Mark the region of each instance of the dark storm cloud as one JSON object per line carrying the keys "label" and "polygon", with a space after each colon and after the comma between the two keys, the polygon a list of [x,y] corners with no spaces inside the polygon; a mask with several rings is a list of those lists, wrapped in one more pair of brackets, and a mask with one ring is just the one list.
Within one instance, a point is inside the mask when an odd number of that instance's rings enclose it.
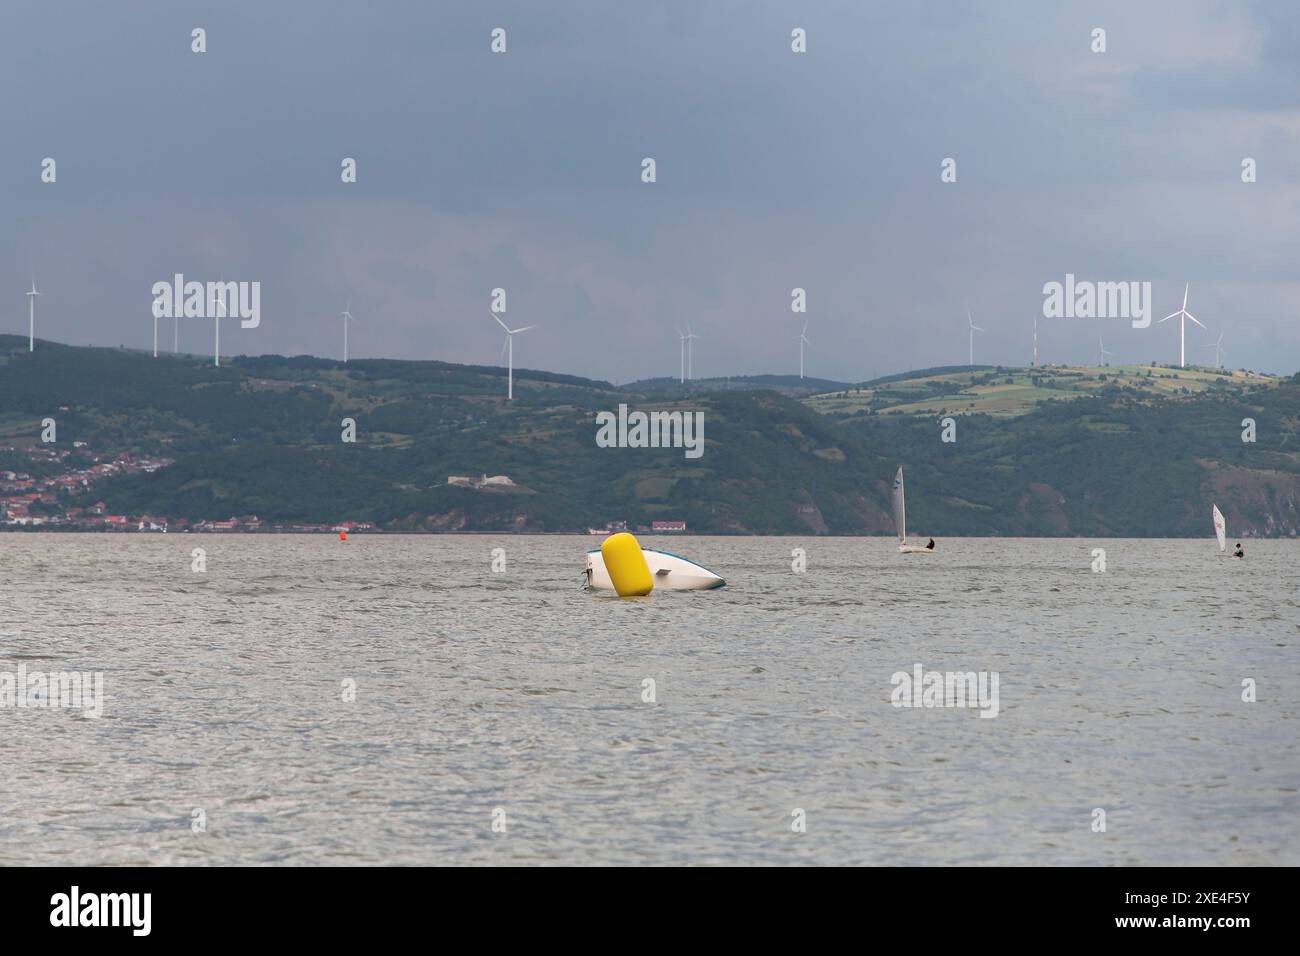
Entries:
{"label": "dark storm cloud", "polygon": [[[899,369],[965,361],[965,310],[991,332],[977,343],[976,360],[1023,364],[1043,284],[1071,272],[1084,278],[1153,281],[1157,318],[1177,307],[1183,282],[1192,282],[1193,311],[1224,337],[1233,363],[1284,372],[1300,366],[1296,313],[1297,15],[1284,5],[1154,4],[748,4],[359,4],[10,4],[0,42],[0,198],[7,213],[0,227],[0,329],[24,329],[28,269],[43,286],[41,333],[60,341],[147,345],[151,283],[175,273],[262,281],[262,327],[222,337],[234,351],[338,354],[342,303],[354,303],[353,354],[494,362],[501,344],[485,309],[492,287],[506,287],[513,320],[541,326],[517,342],[516,363],[620,380],[676,372],[678,324],[699,330],[698,374],[791,370],[798,366],[790,288],[809,290],[810,373],[854,380]],[[1112,321],[1104,330],[1118,360],[1174,359],[1177,333]],[[1045,359],[1090,361],[1099,322],[1039,321]],[[183,345],[202,352],[210,330],[185,327]],[[38,183],[42,157],[58,159],[58,184]],[[492,27],[508,29],[509,53],[487,51]],[[358,159],[359,183],[338,182],[342,157]],[[790,53],[791,27],[808,29],[809,53]],[[659,182],[638,181],[642,156],[658,160]],[[190,53],[192,27],[208,29],[209,53]],[[939,161],[957,158],[958,183],[939,183]],[[1260,182],[1240,183],[1242,157],[1258,160]],[[1092,28],[1107,29],[1107,53],[1089,52]]]}

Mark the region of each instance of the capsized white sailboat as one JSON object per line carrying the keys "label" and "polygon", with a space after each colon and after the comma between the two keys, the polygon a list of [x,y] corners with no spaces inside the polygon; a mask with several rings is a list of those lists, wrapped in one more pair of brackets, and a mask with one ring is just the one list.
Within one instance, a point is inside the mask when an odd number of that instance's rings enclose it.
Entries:
{"label": "capsized white sailboat", "polygon": [[897,470],[893,485],[892,499],[894,519],[899,540],[899,553],[933,553],[933,549],[918,545],[911,545],[907,543],[905,498],[903,472],[901,465]]}
{"label": "capsized white sailboat", "polygon": [[1226,522],[1223,515],[1216,505],[1212,503],[1212,518],[1219,549],[1219,558],[1235,558],[1236,554],[1230,554],[1226,553]]}
{"label": "capsized white sailboat", "polygon": [[[653,549],[641,548],[652,576],[655,590],[704,590],[722,587],[726,582],[721,576],[706,568],[678,555]],[[615,590],[600,550],[594,549],[587,552],[586,576],[589,587],[607,590]]]}

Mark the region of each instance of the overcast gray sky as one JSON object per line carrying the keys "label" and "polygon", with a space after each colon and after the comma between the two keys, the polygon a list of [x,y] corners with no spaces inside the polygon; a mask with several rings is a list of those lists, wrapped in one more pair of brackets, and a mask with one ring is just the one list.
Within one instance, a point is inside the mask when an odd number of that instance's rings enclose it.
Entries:
{"label": "overcast gray sky", "polygon": [[[152,338],[151,285],[172,275],[261,281],[262,327],[222,329],[223,352],[339,355],[343,304],[352,299],[351,354],[495,364],[502,339],[487,310],[492,287],[508,290],[508,322],[540,326],[516,340],[516,364],[620,381],[678,372],[677,325],[697,331],[696,375],[797,371],[799,319],[789,311],[792,287],[808,290],[808,373],[846,380],[967,360],[966,309],[990,332],[976,341],[976,361],[1026,365],[1044,283],[1065,278],[1152,281],[1156,319],[1179,307],[1184,282],[1191,282],[1190,308],[1211,330],[1189,330],[1189,358],[1223,332],[1228,365],[1288,373],[1300,368],[1297,265],[1300,162],[1300,5],[1280,2],[933,3],[801,2],[220,2],[57,3],[5,0],[0,30],[0,330],[25,333],[29,269],[42,291],[37,334],[61,342],[148,347]],[[1042,361],[1094,362],[1099,332],[1118,361],[1177,361],[1176,322],[1134,330],[1127,320],[1040,319]],[[211,322],[182,325],[182,348],[210,352]],[[358,183],[340,182],[342,157],[357,158]],[[508,53],[490,52],[491,28],[507,30]],[[206,28],[208,53],[191,53],[192,28]],[[40,183],[42,158],[57,160],[57,183]],[[791,53],[792,28],[807,30],[808,53]],[[641,159],[656,159],[658,182],[641,183]],[[957,160],[957,183],[939,181],[944,157]],[[1258,182],[1241,182],[1242,158],[1256,159]],[[1106,29],[1106,53],[1091,52],[1095,27]]]}

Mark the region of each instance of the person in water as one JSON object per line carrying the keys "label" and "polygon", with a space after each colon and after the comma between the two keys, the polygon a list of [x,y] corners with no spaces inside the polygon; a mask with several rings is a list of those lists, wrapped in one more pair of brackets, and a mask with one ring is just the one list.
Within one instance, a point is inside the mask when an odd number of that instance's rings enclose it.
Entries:
{"label": "person in water", "polygon": [[1237,558],[1244,558],[1244,552],[1240,543],[1238,542],[1232,555]]}
{"label": "person in water", "polygon": [[926,547],[929,550],[934,550],[936,546],[933,538],[931,537]]}

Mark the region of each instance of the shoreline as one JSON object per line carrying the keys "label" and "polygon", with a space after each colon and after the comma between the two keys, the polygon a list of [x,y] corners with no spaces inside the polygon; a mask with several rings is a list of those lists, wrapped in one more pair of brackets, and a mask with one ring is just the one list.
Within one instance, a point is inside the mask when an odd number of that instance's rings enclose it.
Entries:
{"label": "shoreline", "polygon": [[[188,535],[207,536],[337,536],[338,530],[181,530],[172,532],[114,528],[82,528],[18,527],[0,526],[0,533],[61,535],[66,534],[154,536]],[[575,537],[599,540],[609,535],[592,535],[582,531],[465,530],[461,531],[365,530],[346,529],[349,537],[439,536],[450,537],[460,536]],[[870,534],[762,533],[714,532],[656,533],[632,531],[637,538],[671,539],[680,538],[727,538],[850,539],[892,540],[897,537],[891,533]],[[1150,540],[1201,540],[1203,535],[986,535],[951,534],[942,536],[934,535],[935,540],[1024,540],[1043,541]],[[1264,541],[1300,540],[1300,535],[1243,535],[1234,536],[1239,540]]]}

